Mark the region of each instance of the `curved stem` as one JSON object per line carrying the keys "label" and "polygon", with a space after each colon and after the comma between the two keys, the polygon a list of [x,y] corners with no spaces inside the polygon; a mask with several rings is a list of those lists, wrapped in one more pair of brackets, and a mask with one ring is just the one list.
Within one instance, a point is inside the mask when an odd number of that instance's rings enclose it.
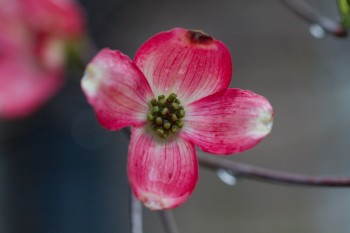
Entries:
{"label": "curved stem", "polygon": [[175,220],[175,219],[171,210],[166,210],[164,211],[159,211],[159,214],[163,224],[166,233],[179,233]]}
{"label": "curved stem", "polygon": [[132,192],[131,195],[131,217],[130,221],[131,225],[131,233],[143,233],[142,214],[142,206],[141,204],[133,194]]}
{"label": "curved stem", "polygon": [[310,5],[304,0],[282,0],[286,5],[296,13],[302,17],[306,20],[312,23],[315,23],[319,25],[324,29],[330,33],[337,37],[345,37],[347,36],[347,32],[343,26],[339,23],[323,15]]}
{"label": "curved stem", "polygon": [[290,184],[307,186],[330,187],[350,187],[350,177],[340,177],[318,176],[310,176],[270,170],[250,165],[234,162],[226,159],[222,159],[217,157],[202,156],[198,156],[199,164],[203,167],[215,170],[222,168],[231,172],[237,177],[242,177],[256,180],[260,180],[269,182],[273,182]]}

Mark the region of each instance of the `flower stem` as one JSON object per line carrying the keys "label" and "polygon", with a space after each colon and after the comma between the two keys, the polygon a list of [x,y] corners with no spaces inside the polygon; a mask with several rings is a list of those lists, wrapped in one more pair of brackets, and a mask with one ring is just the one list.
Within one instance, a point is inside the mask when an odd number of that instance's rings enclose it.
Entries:
{"label": "flower stem", "polygon": [[221,168],[229,171],[233,173],[237,178],[242,177],[250,179],[265,181],[270,182],[290,184],[307,186],[326,187],[350,187],[350,177],[341,177],[319,176],[310,176],[270,170],[250,165],[235,162],[225,159],[215,157],[203,156],[198,156],[199,164],[203,167],[211,169],[215,171]]}
{"label": "flower stem", "polygon": [[346,37],[347,33],[346,29],[342,26],[342,24],[335,21],[323,15],[310,5],[304,0],[282,0],[289,8],[306,20],[312,23],[318,24],[320,26],[325,30],[337,37]]}
{"label": "flower stem", "polygon": [[171,210],[165,210],[163,211],[159,211],[159,214],[163,224],[163,226],[165,229],[165,233],[179,233],[175,220],[174,216]]}
{"label": "flower stem", "polygon": [[141,204],[135,196],[131,192],[131,223],[131,233],[143,233],[142,214],[142,206]]}

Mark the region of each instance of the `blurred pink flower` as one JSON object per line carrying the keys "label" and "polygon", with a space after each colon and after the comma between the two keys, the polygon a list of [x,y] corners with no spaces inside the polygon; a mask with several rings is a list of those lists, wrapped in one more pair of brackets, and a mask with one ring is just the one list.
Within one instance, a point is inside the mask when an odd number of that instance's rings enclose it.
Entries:
{"label": "blurred pink flower", "polygon": [[128,156],[128,175],[134,195],[150,209],[164,209],[176,207],[185,201],[193,191],[198,177],[198,165],[195,149],[195,144],[204,151],[215,154],[231,154],[241,152],[254,146],[270,132],[273,119],[273,109],[265,98],[250,91],[228,88],[232,73],[231,57],[227,48],[223,43],[199,31],[194,31],[178,28],[170,31],[159,33],[143,44],[132,61],[120,52],[107,49],[100,51],[88,65],[82,81],[82,87],[89,102],[93,107],[101,124],[108,129],[117,130],[127,126],[133,126]]}
{"label": "blurred pink flower", "polygon": [[23,117],[33,112],[50,98],[54,94],[60,89],[64,81],[63,76],[67,45],[82,36],[84,29],[84,20],[81,9],[75,4],[74,0],[0,0],[0,117],[7,118]]}

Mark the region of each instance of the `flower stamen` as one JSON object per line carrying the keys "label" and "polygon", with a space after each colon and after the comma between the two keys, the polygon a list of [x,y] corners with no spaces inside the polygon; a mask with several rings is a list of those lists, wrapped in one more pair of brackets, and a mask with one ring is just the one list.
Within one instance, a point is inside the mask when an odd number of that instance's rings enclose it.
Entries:
{"label": "flower stamen", "polygon": [[167,98],[163,95],[158,96],[157,99],[155,98],[150,101],[150,110],[147,115],[147,118],[150,123],[150,127],[159,137],[163,138],[167,138],[170,134],[174,134],[178,133],[181,128],[183,128],[184,124],[182,120],[185,116],[185,112],[184,107],[180,105],[181,101],[177,99],[177,95],[175,93],[171,93]]}

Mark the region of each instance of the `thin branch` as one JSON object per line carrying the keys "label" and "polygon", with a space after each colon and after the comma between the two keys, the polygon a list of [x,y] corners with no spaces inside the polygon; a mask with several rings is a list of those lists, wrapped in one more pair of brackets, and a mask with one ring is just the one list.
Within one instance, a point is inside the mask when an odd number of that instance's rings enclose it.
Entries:
{"label": "thin branch", "polygon": [[131,233],[143,233],[142,214],[142,206],[141,204],[133,194],[131,191],[131,217],[130,221],[131,225]]}
{"label": "thin branch", "polygon": [[159,211],[159,214],[163,224],[164,229],[165,227],[165,232],[168,233],[179,233],[175,220],[175,219],[171,210],[165,210],[163,211]]}
{"label": "thin branch", "polygon": [[317,24],[323,28],[323,29],[337,37],[345,37],[347,36],[347,32],[345,28],[340,24],[342,23],[337,22],[322,14],[310,5],[304,0],[282,0],[289,8],[309,22]]}
{"label": "thin branch", "polygon": [[216,171],[216,170],[221,168],[231,172],[234,176],[238,177],[242,177],[256,180],[260,180],[270,182],[290,184],[307,186],[328,187],[350,187],[350,177],[316,176],[312,176],[296,174],[284,172],[274,171],[250,165],[234,162],[229,160],[216,157],[212,156],[198,156],[199,164],[203,167],[211,169]]}
{"label": "thin branch", "polygon": [[[290,184],[299,185],[309,186],[330,187],[350,187],[350,176],[345,177],[315,176],[311,176],[291,173],[276,171],[271,170],[241,163],[235,162],[217,157],[211,156],[198,156],[199,164],[203,167],[205,167],[216,171],[221,168],[231,172],[232,172],[236,178],[242,177],[257,180],[261,180],[270,182]],[[122,132],[126,135],[124,136],[130,137],[130,129],[126,128]]]}

